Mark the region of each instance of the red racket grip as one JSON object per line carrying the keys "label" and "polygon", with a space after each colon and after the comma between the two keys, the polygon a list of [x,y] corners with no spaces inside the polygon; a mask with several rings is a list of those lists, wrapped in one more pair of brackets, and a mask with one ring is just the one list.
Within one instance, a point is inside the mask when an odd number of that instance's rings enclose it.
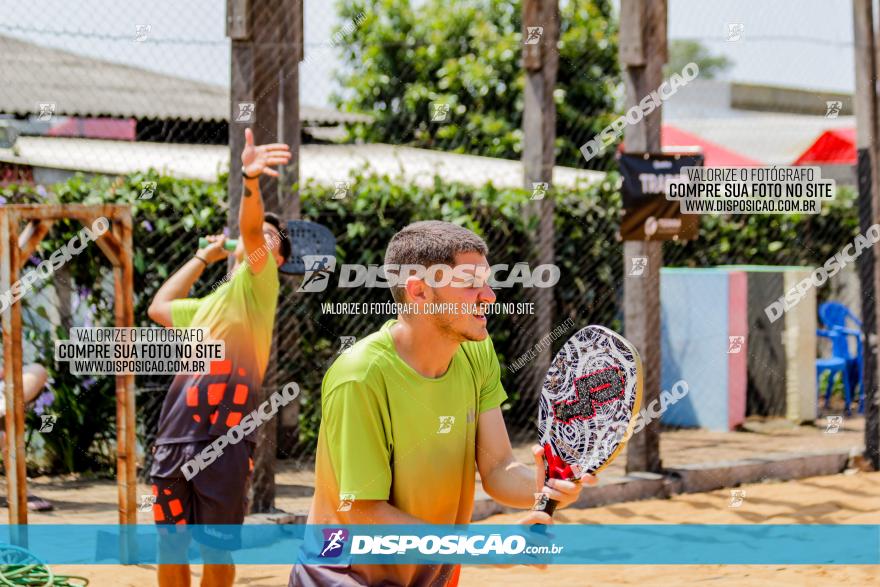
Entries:
{"label": "red racket grip", "polygon": [[[550,479],[567,479],[573,476],[570,466],[566,464],[563,460],[554,454],[549,443],[544,445],[544,452],[546,461],[545,476],[545,482]],[[539,508],[535,508],[535,511],[542,511],[552,516],[558,504],[557,500],[549,499]],[[546,525],[542,524],[535,524],[532,528],[533,531],[542,534],[546,534]]]}

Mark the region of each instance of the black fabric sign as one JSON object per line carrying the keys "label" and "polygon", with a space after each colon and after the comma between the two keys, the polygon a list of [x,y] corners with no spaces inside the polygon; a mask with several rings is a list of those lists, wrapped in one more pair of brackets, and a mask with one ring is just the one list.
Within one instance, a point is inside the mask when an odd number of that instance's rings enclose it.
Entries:
{"label": "black fabric sign", "polygon": [[622,240],[693,240],[698,236],[699,215],[693,214],[684,215],[680,213],[680,203],[666,200],[667,183],[670,177],[679,177],[682,167],[691,166],[702,166],[704,161],[703,154],[676,155],[672,154],[631,154],[623,153],[618,158],[622,180],[622,194],[624,209],[621,227]]}

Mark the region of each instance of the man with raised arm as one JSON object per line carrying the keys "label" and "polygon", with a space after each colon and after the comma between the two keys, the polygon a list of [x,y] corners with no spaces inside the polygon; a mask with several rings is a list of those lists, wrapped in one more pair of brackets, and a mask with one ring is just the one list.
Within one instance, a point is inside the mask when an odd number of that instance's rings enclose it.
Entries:
{"label": "man with raised arm", "polygon": [[[181,328],[208,328],[212,339],[225,342],[225,360],[211,362],[209,375],[176,375],[165,398],[160,418],[151,474],[156,499],[153,511],[156,524],[190,524],[211,525],[242,524],[245,517],[255,432],[245,436],[245,442],[227,445],[218,458],[187,480],[181,467],[256,408],[256,396],[268,365],[279,286],[278,269],[291,253],[291,245],[277,216],[264,212],[259,185],[260,175],[279,176],[272,166],[286,165],[291,157],[287,144],[254,145],[252,130],[245,130],[246,144],[241,156],[244,187],[239,213],[240,240],[234,252],[235,262],[230,279],[205,298],[187,298],[192,287],[208,265],[228,258],[223,235],[208,237],[209,245],[201,250],[162,285],[148,310],[150,318],[163,326]],[[220,545],[212,549],[211,540],[200,540],[205,557],[225,564],[205,564],[202,587],[227,587],[233,585],[235,572],[231,557]],[[190,586],[190,570],[187,564],[161,564],[162,559],[185,552],[187,545],[171,536],[160,542],[159,586]]]}

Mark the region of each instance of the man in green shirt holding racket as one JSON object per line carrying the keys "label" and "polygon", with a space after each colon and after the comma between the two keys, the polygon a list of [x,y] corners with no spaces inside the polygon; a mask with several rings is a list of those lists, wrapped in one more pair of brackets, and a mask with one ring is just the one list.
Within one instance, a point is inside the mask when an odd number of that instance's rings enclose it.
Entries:
{"label": "man in green shirt holding racket", "polygon": [[[467,229],[446,222],[428,221],[411,224],[393,237],[386,252],[385,265],[454,268],[452,282],[442,286],[428,275],[409,277],[391,291],[396,302],[420,311],[403,313],[339,357],[327,372],[322,385],[322,416],[316,460],[316,489],[307,523],[325,525],[370,524],[469,524],[473,510],[476,469],[480,472],[482,487],[493,499],[512,507],[527,509],[535,503],[535,491],[541,491],[564,507],[577,499],[581,486],[568,481],[550,480],[545,486],[542,449],[536,448],[534,469],[514,459],[500,406],[508,398],[500,382],[500,366],[487,330],[487,317],[477,307],[495,302],[495,295],[486,281],[489,272],[488,251],[482,239]],[[290,576],[290,586],[407,585],[457,585],[460,567],[453,565],[334,565],[328,556],[328,565],[295,565]],[[522,523],[553,523],[545,512],[532,512]],[[447,311],[433,312],[439,306]]]}

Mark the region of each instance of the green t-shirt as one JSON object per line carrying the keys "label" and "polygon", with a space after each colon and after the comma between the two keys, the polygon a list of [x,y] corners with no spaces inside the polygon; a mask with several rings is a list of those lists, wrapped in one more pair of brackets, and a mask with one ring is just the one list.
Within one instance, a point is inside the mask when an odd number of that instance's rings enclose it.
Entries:
{"label": "green t-shirt", "polygon": [[[225,359],[211,362],[209,374],[179,375],[173,380],[165,399],[160,417],[156,444],[169,444],[202,441],[224,434],[256,407],[257,392],[262,382],[269,360],[275,311],[280,286],[276,261],[269,258],[259,274],[252,273],[246,263],[241,264],[228,281],[204,298],[174,300],[171,305],[172,325],[178,328],[209,328],[213,340],[222,340],[225,344]],[[254,432],[246,438],[253,442]]]}
{"label": "green t-shirt", "polygon": [[431,523],[452,524],[469,522],[473,505],[475,473],[476,426],[479,414],[501,405],[507,396],[500,382],[500,368],[491,339],[461,344],[444,375],[433,379],[422,376],[398,356],[390,331],[393,320],[339,357],[327,372],[322,385],[322,418],[319,440],[315,502],[320,519],[313,523],[330,523],[339,505],[340,495],[359,500],[386,500],[405,512]]}
{"label": "green t-shirt", "polygon": [[[350,515],[350,500],[383,500],[409,514],[432,524],[469,524],[474,502],[476,467],[476,436],[479,414],[502,405],[507,396],[500,382],[500,368],[491,339],[461,344],[444,375],[433,379],[422,376],[398,356],[390,331],[394,319],[341,355],[329,369],[322,384],[322,416],[317,449],[315,491],[308,523],[333,525],[371,523]],[[431,585],[453,583],[459,571],[454,565],[295,565],[292,574],[294,584],[348,584],[340,575],[357,576],[356,584]]]}

